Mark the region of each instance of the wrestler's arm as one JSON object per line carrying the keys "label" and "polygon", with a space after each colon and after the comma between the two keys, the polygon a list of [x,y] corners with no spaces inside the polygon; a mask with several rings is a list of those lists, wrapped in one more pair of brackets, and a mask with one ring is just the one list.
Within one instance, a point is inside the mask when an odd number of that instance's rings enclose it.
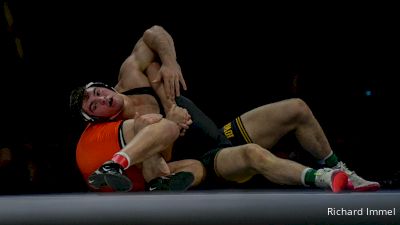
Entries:
{"label": "wrestler's arm", "polygon": [[150,83],[147,77],[144,73],[145,69],[156,59],[155,53],[144,43],[142,37],[136,44],[132,52],[125,60],[122,64],[120,68],[117,85],[115,87],[116,90],[121,92],[127,90],[138,87],[150,86]]}
{"label": "wrestler's arm", "polygon": [[182,74],[181,69],[177,61],[175,47],[174,42],[170,34],[161,26],[155,25],[145,31],[143,36],[143,40],[153,51],[157,52],[161,62],[161,67],[159,71],[159,76],[155,79],[149,80],[152,82],[161,82],[161,77],[163,80],[164,88],[167,97],[173,99],[177,96],[180,96],[180,84],[182,84],[183,89],[187,90],[186,84]]}
{"label": "wrestler's arm", "polygon": [[169,146],[178,138],[179,134],[179,128],[176,123],[166,119],[162,119],[157,122],[144,127],[139,132],[135,132],[135,119],[132,119],[124,121],[122,129],[123,131],[123,137],[125,141],[126,145],[121,151],[125,152],[130,158],[130,164],[132,165],[141,163],[145,160],[165,150]]}
{"label": "wrestler's arm", "polygon": [[171,36],[163,27],[156,25],[155,25],[145,31],[143,35],[143,42],[151,49],[158,54],[159,57],[162,64],[174,66],[176,66],[176,53],[175,49],[174,42]]}
{"label": "wrestler's arm", "polygon": [[[164,90],[164,86],[159,83],[151,83],[152,87],[161,100],[162,106],[167,114],[166,113],[166,118],[171,120],[177,122],[181,129],[181,136],[182,136],[192,123],[191,116],[186,109],[176,105],[175,99],[171,99],[167,97]],[[160,70],[160,65],[155,62],[150,64],[146,71],[147,74],[150,79],[158,75],[155,74]]]}
{"label": "wrestler's arm", "polygon": [[[171,36],[160,26],[154,26],[145,31],[143,36],[136,44],[130,56],[125,60],[121,66],[118,79],[118,83],[115,88],[118,90],[126,90],[137,87],[150,86],[149,81],[145,74],[143,73],[149,64],[156,61],[157,57],[161,60],[162,66],[158,73],[158,77],[153,77],[152,81],[159,83],[163,83],[166,91],[166,96],[173,96],[170,98],[174,98],[175,94],[179,96],[179,81],[186,91],[186,85],[182,75],[181,70],[176,60],[176,55],[175,50]],[[160,81],[162,76],[163,82]]]}
{"label": "wrestler's arm", "polygon": [[[168,112],[175,103],[176,105],[175,99],[168,98],[164,89],[164,86],[159,83],[155,82],[153,82],[152,81],[151,86],[158,96],[159,97],[165,112]],[[147,67],[146,71],[145,71],[149,79],[149,80],[156,79],[158,71],[160,70],[161,66],[159,63],[153,62]]]}

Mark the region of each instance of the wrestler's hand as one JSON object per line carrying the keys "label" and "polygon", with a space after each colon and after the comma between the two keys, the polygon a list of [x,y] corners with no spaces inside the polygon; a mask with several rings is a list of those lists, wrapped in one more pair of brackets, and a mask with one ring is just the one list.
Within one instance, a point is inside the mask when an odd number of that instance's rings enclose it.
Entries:
{"label": "wrestler's hand", "polygon": [[162,118],[163,116],[160,114],[156,114],[156,113],[140,115],[137,111],[135,114],[134,120],[135,118],[134,131],[135,133],[138,132],[145,127],[151,124],[153,124],[159,122]]}
{"label": "wrestler's hand", "polygon": [[181,69],[178,63],[177,62],[172,64],[166,65],[167,64],[162,64],[160,69],[157,74],[157,77],[154,79],[152,79],[152,83],[161,83],[161,80],[162,81],[167,98],[171,99],[175,99],[176,96],[180,96],[180,83],[185,91],[186,89],[187,91],[187,87],[181,71]]}
{"label": "wrestler's hand", "polygon": [[180,128],[180,135],[182,136],[184,135],[186,131],[192,123],[191,117],[187,110],[184,108],[180,107],[175,104],[173,104],[171,108],[168,112],[166,116],[166,119],[168,119],[177,123]]}

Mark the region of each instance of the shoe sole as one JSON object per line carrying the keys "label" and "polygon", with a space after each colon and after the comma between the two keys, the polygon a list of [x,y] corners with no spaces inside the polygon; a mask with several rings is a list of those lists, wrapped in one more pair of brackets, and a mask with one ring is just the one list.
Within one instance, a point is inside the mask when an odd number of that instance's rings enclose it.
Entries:
{"label": "shoe sole", "polygon": [[342,171],[336,171],[338,172],[334,172],[334,173],[332,176],[332,190],[335,194],[336,193],[340,192],[346,189],[348,182],[348,177],[346,173]]}
{"label": "shoe sole", "polygon": [[357,192],[363,192],[376,191],[380,189],[380,185],[378,184],[371,184],[369,185],[355,188],[354,186],[351,186],[350,190]]}
{"label": "shoe sole", "polygon": [[194,175],[193,177],[192,173],[186,172],[180,172],[175,174],[175,176],[171,178],[171,187],[170,185],[171,191],[185,191],[190,188],[194,180]]}
{"label": "shoe sole", "polygon": [[127,192],[131,190],[133,186],[131,181],[128,177],[121,175],[104,174],[104,179],[106,183],[113,191],[122,192]]}
{"label": "shoe sole", "polygon": [[167,180],[161,180],[158,178],[155,179],[155,182],[151,181],[150,180],[149,187],[145,189],[153,192],[156,191],[184,191],[188,190],[191,186],[194,180],[194,177],[192,173],[182,171],[168,177]]}
{"label": "shoe sole", "polygon": [[97,174],[89,176],[88,181],[89,186],[94,189],[99,189],[106,186],[107,185],[105,181],[104,174]]}

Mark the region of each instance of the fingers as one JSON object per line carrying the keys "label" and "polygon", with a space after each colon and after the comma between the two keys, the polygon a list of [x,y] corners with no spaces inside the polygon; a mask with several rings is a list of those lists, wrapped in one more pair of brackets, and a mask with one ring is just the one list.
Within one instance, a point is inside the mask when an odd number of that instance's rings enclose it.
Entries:
{"label": "fingers", "polygon": [[170,99],[170,86],[168,81],[166,80],[164,80],[164,90],[167,98]]}
{"label": "fingers", "polygon": [[176,77],[175,82],[174,86],[175,84],[175,92],[176,96],[180,96],[180,90],[179,79],[180,78]]}
{"label": "fingers", "polygon": [[175,97],[175,89],[174,84],[175,84],[173,79],[167,79],[169,80],[164,80],[164,87],[166,95],[168,99],[174,99]]}
{"label": "fingers", "polygon": [[187,90],[187,86],[182,74],[179,64],[173,65],[164,65],[164,64],[159,68],[156,79],[153,79],[152,83],[158,82],[162,81],[164,87],[164,91],[168,99],[175,99],[176,96],[180,96],[180,85],[182,85],[183,89],[183,90]]}
{"label": "fingers", "polygon": [[183,128],[180,133],[180,136],[184,136],[186,132],[185,128],[184,130]]}
{"label": "fingers", "polygon": [[166,94],[166,96],[170,99],[175,99],[176,96],[180,96],[180,83],[181,81],[185,91],[187,89],[185,81],[183,79],[182,75],[175,75],[177,76],[172,76],[172,77],[164,80],[164,87]]}
{"label": "fingers", "polygon": [[179,123],[178,126],[182,129],[187,129],[190,127],[185,123]]}
{"label": "fingers", "polygon": [[170,87],[169,92],[170,90],[169,95],[170,99],[174,99],[175,97],[175,92],[174,83],[175,85],[174,79],[170,79],[169,82],[169,89]]}
{"label": "fingers", "polygon": [[186,132],[189,128],[189,126],[185,124],[181,124],[183,125],[179,127],[181,128],[180,131],[180,136],[184,136]]}
{"label": "fingers", "polygon": [[179,79],[180,83],[181,83],[184,90],[186,91],[187,89],[187,87],[184,79],[182,75],[183,74],[180,74]]}
{"label": "fingers", "polygon": [[177,123],[180,128],[181,128],[181,133],[183,129],[185,132],[193,122],[191,119],[189,119],[182,122],[178,123]]}
{"label": "fingers", "polygon": [[174,86],[175,92],[171,92],[176,94],[172,97],[179,96],[180,96],[180,84],[182,84],[183,89],[186,90],[187,90],[187,87],[184,79],[183,78],[182,74],[178,74],[175,78],[175,81]]}

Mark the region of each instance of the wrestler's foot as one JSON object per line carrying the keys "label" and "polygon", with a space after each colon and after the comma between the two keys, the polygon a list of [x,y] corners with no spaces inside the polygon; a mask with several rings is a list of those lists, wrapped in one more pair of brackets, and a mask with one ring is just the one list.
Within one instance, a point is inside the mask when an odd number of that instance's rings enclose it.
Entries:
{"label": "wrestler's foot", "polygon": [[344,162],[340,162],[332,169],[340,169],[340,170],[345,172],[348,176],[348,183],[347,188],[350,190],[361,192],[370,191],[376,191],[380,189],[380,184],[377,182],[368,181],[364,179],[357,175],[354,171],[350,171],[347,167]]}
{"label": "wrestler's foot", "polygon": [[188,172],[182,172],[184,171],[176,173],[166,176],[159,177],[152,180],[148,183],[146,190],[149,191],[185,191],[190,187],[194,180],[194,177],[192,173]]}
{"label": "wrestler's foot", "polygon": [[334,192],[340,192],[347,188],[348,177],[345,172],[342,171],[338,169],[324,168],[317,170],[316,175],[315,185],[318,187],[323,188],[329,188]]}
{"label": "wrestler's foot", "polygon": [[98,169],[89,176],[88,182],[91,187],[95,189],[99,189],[103,187],[110,187],[112,190],[120,192],[126,192],[132,190],[132,183],[130,179],[125,175],[122,166],[112,161],[107,161]]}

